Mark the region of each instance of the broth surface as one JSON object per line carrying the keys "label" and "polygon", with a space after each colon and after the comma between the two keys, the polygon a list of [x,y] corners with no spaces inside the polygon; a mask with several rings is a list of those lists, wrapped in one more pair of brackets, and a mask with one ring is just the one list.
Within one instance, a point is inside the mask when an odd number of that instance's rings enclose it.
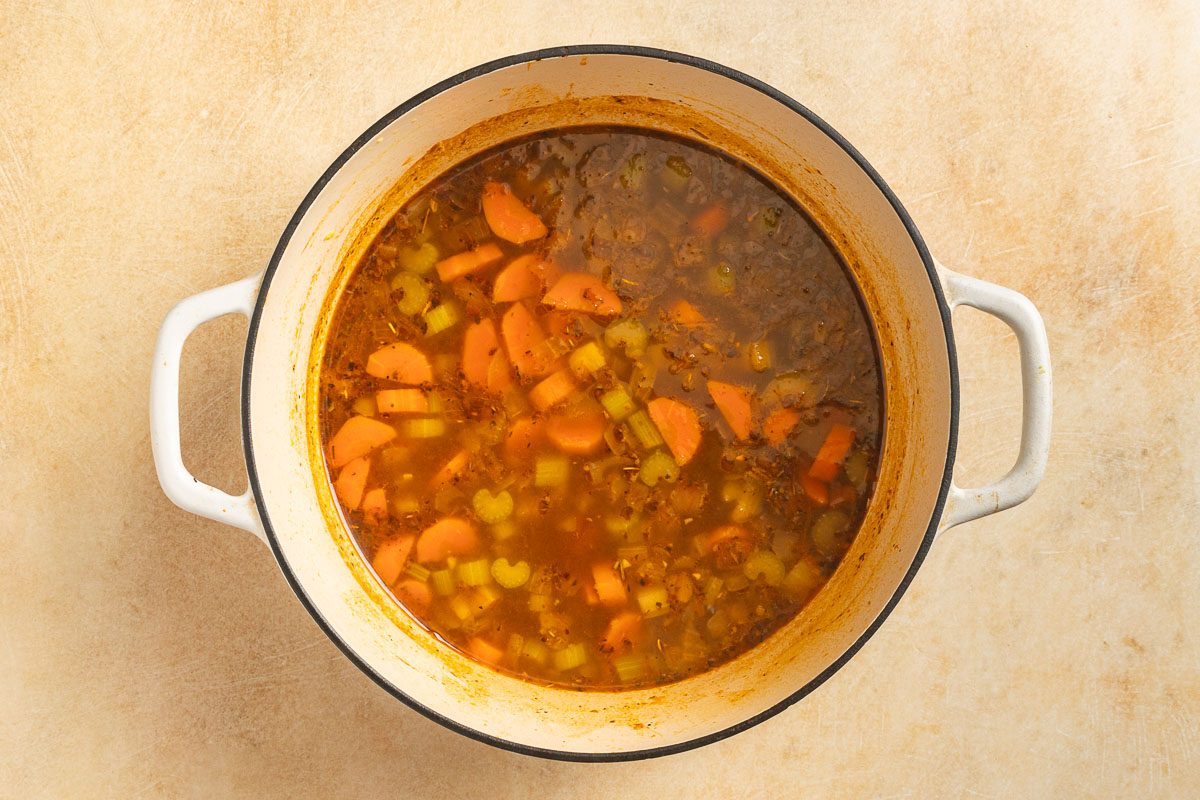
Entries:
{"label": "broth surface", "polygon": [[535,681],[589,690],[658,685],[696,674],[745,652],[792,618],[830,577],[859,529],[874,480],[883,434],[881,375],[872,332],[854,286],[834,251],[795,203],[746,166],[697,143],[643,129],[567,128],[511,142],[468,160],[422,189],[389,221],[356,268],[336,309],[321,365],[321,430],[330,478],[348,526],[381,580],[414,617],[446,643],[500,670]]}

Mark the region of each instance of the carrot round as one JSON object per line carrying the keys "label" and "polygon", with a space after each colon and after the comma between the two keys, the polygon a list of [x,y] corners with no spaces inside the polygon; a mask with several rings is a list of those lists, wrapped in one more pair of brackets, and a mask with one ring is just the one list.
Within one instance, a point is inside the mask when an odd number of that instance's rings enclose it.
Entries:
{"label": "carrot round", "polygon": [[423,614],[427,611],[433,600],[431,588],[425,582],[412,578],[406,578],[398,583],[393,590],[397,598],[414,613]]}
{"label": "carrot round", "polygon": [[694,327],[705,323],[707,318],[692,304],[686,300],[681,299],[673,303],[668,310],[668,318],[673,322],[689,327]]}
{"label": "carrot round", "polygon": [[375,377],[412,385],[431,383],[433,379],[433,373],[429,360],[421,351],[409,344],[402,342],[397,342],[376,350],[368,358],[366,368],[367,373]]}
{"label": "carrot round", "polygon": [[463,375],[467,382],[482,387],[487,387],[489,382],[489,374],[494,357],[500,350],[499,340],[494,322],[486,318],[467,327],[464,336],[462,363]]}
{"label": "carrot round", "polygon": [[516,244],[521,244],[544,237],[548,232],[547,228],[540,218],[530,210],[516,197],[508,186],[494,181],[490,181],[485,184],[482,197],[482,208],[488,225],[497,237]]}
{"label": "carrot round", "polygon": [[497,303],[511,302],[539,296],[544,289],[541,270],[535,268],[542,259],[536,254],[526,254],[516,258],[497,274],[493,283],[492,300]]}
{"label": "carrot round", "polygon": [[855,430],[849,426],[841,423],[835,423],[827,435],[808,473],[809,476],[826,482],[831,481],[837,476],[838,470],[849,451],[855,438]]}
{"label": "carrot round", "polygon": [[361,504],[371,462],[366,457],[359,457],[349,462],[343,467],[334,484],[335,492],[347,509],[356,510]]}
{"label": "carrot round", "polygon": [[584,455],[596,452],[601,446],[608,419],[600,409],[583,409],[555,415],[546,420],[545,429],[547,437],[564,453],[575,455]]}
{"label": "carrot round", "polygon": [[568,399],[577,389],[574,379],[570,371],[566,369],[555,372],[532,388],[529,393],[529,400],[538,409],[544,411]]}
{"label": "carrot round", "polygon": [[489,242],[464,252],[453,255],[436,263],[436,268],[439,278],[444,282],[448,283],[466,275],[480,271],[503,258],[503,251],[494,243]]}
{"label": "carrot round", "polygon": [[685,403],[674,398],[660,397],[649,402],[647,408],[649,415],[661,434],[678,465],[683,466],[693,458],[700,444],[702,432],[698,416],[694,410]]}
{"label": "carrot round", "polygon": [[619,653],[632,647],[636,642],[640,633],[642,620],[639,614],[633,610],[617,614],[608,624],[599,642],[601,650],[607,653]]}
{"label": "carrot round", "polygon": [[544,346],[546,335],[540,324],[524,304],[515,302],[503,316],[501,323],[501,333],[509,360],[522,376],[531,377],[541,376],[549,372],[553,365],[551,355]]}
{"label": "carrot round", "polygon": [[428,396],[421,389],[413,388],[396,389],[380,390],[375,395],[376,405],[379,412],[385,414],[398,414],[402,413],[417,414],[428,414],[429,406]]}
{"label": "carrot round", "polygon": [[708,391],[718,409],[738,439],[743,441],[749,438],[752,428],[752,397],[750,391],[744,387],[723,382],[710,380],[707,384]]}
{"label": "carrot round", "polygon": [[387,509],[386,492],[385,488],[379,487],[366,492],[363,496],[361,508],[366,520],[373,524],[378,524],[387,519],[388,513]]}
{"label": "carrot round", "polygon": [[522,418],[515,421],[509,431],[504,443],[504,451],[506,459],[510,464],[518,464],[533,457],[534,453],[542,439],[545,432],[543,423],[529,418]]}
{"label": "carrot round", "polygon": [[815,503],[822,506],[829,504],[829,488],[827,484],[821,480],[810,475],[801,476],[801,484],[807,496]]}
{"label": "carrot round", "polygon": [[690,226],[693,231],[705,238],[711,238],[722,232],[727,226],[730,220],[730,215],[724,201],[715,201],[707,206],[695,215],[690,222]]}
{"label": "carrot round", "polygon": [[360,415],[349,418],[331,439],[329,445],[329,462],[334,469],[339,468],[358,458],[366,455],[385,444],[396,436],[396,430],[388,424],[372,418]]}
{"label": "carrot round", "polygon": [[770,445],[777,447],[785,441],[790,433],[800,421],[802,416],[799,411],[789,408],[778,408],[769,414],[762,426],[764,436]]}
{"label": "carrot round", "polygon": [[443,561],[450,556],[470,555],[480,547],[480,541],[475,526],[467,520],[456,517],[446,517],[427,528],[421,533],[416,546],[416,559],[423,563]]}
{"label": "carrot round", "polygon": [[608,605],[620,605],[626,602],[627,596],[627,590],[625,585],[610,563],[602,562],[593,565],[592,571],[595,590],[599,602]]}
{"label": "carrot round", "polygon": [[584,273],[564,273],[554,284],[542,299],[543,304],[555,309],[607,316],[618,315],[623,310],[620,298],[597,277]]}
{"label": "carrot round", "polygon": [[503,650],[489,642],[479,637],[472,637],[467,643],[466,650],[473,656],[484,663],[497,664],[502,660],[505,654]]}
{"label": "carrot round", "polygon": [[430,482],[431,488],[436,491],[451,485],[455,479],[465,470],[469,462],[470,455],[467,450],[461,450],[450,459],[434,476]]}
{"label": "carrot round", "polygon": [[387,540],[380,544],[371,561],[372,567],[383,582],[389,586],[397,580],[405,567],[416,537],[412,535],[400,535]]}

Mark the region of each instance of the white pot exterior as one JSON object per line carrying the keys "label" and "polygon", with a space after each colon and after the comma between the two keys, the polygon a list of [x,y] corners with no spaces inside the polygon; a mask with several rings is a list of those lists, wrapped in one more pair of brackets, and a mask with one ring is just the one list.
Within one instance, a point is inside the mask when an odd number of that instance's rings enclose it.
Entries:
{"label": "white pot exterior", "polygon": [[[688,57],[629,48],[548,51],[486,65],[433,88],[386,117],[351,146],[307,197],[280,242],[258,298],[249,336],[243,394],[247,462],[266,538],[293,588],[333,640],[379,683],[407,702],[468,735],[524,752],[563,758],[610,759],[670,753],[738,731],[776,712],[814,688],[852,655],[897,601],[939,529],[1021,501],[1031,493],[1044,468],[1049,419],[1049,363],[1039,317],[1021,296],[937,268],[899,204],[853,150],[806,110],[746,77]],[[344,280],[346,256],[360,251],[401,202],[437,173],[485,147],[527,132],[570,124],[636,123],[710,141],[750,163],[797,197],[840,248],[861,288],[877,333],[885,374],[887,425],[879,482],[861,531],[834,577],[794,621],[741,657],[709,672],[664,687],[622,692],[579,692],[541,686],[502,675],[439,644],[394,603],[367,568],[339,517],[318,457],[315,374],[326,320]],[[1022,348],[1027,414],[1021,461],[1012,473],[987,490],[966,492],[950,485],[956,427],[957,387],[949,310],[958,301],[986,308],[1015,326]],[[207,511],[168,468],[178,449],[155,417],[155,450],[164,489],[184,507],[253,528],[249,498],[228,498]],[[160,358],[155,371],[178,368]]]}

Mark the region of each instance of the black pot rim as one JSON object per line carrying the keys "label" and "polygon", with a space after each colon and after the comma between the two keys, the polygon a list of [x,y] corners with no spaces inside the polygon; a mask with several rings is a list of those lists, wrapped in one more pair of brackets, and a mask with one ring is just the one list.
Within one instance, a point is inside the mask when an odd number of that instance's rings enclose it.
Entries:
{"label": "black pot rim", "polygon": [[[311,188],[285,228],[266,268],[249,326],[242,370],[241,403],[243,445],[249,480],[270,548],[290,587],[318,625],[349,660],[384,690],[422,715],[459,734],[507,751],[554,760],[597,763],[641,760],[683,752],[725,739],[771,718],[817,689],[863,647],[899,602],[923,562],[934,539],[951,483],[959,420],[959,374],[950,315],[934,262],[913,220],[889,186],[863,156],[831,126],[793,98],[748,75],[703,58],[655,48],[625,45],[574,45],[541,49],[490,61],[446,79],[421,92],[383,116],[341,153]],[[896,591],[861,636],[823,672],[777,704],[733,726],[677,744],[620,752],[577,752],[535,747],[493,736],[460,723],[420,703],[382,677],[340,638],[301,586],[284,557],[265,504],[254,455],[249,403],[254,351],[264,302],[275,272],[297,226],[326,184],[357,151],[389,124],[433,96],[486,73],[526,62],[565,57],[579,57],[591,55],[623,55],[654,58],[707,70],[755,89],[800,115],[840,146],[876,184],[905,226],[925,266],[939,308],[947,344],[950,380],[950,419],[946,465],[930,522],[915,557]]]}

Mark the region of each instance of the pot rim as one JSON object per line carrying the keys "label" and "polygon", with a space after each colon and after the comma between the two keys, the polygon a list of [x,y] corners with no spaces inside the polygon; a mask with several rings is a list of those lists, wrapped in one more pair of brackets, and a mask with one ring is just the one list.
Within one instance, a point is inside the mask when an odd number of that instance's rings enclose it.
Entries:
{"label": "pot rim", "polygon": [[[320,628],[351,663],[392,696],[429,719],[461,735],[507,751],[559,761],[598,763],[641,760],[684,752],[728,738],[773,717],[816,690],[854,656],[876,632],[901,599],[924,560],[936,534],[950,488],[957,445],[959,414],[959,375],[950,313],[934,261],[912,218],[893,191],[862,154],[828,123],[792,97],[749,75],[704,58],[667,50],[636,45],[596,45],[555,46],[503,57],[479,65],[445,79],[420,92],[381,117],[339,154],[307,193],[286,226],[266,268],[249,323],[242,371],[241,392],[242,440],[249,482],[269,547],[289,586]],[[530,746],[485,733],[425,706],[382,677],[343,641],[304,590],[284,558],[264,500],[254,453],[249,404],[255,346],[266,296],[279,265],[297,227],[323,189],[353,155],[395,120],[438,94],[487,73],[523,63],[548,59],[592,55],[611,55],[653,58],[706,70],[735,81],[764,94],[803,117],[846,152],[867,175],[891,205],[912,240],[925,267],[937,303],[946,340],[950,386],[950,413],[946,463],[930,521],[912,562],[893,595],[854,643],[817,676],[771,707],[732,726],[676,744],[617,752],[578,752]]]}

